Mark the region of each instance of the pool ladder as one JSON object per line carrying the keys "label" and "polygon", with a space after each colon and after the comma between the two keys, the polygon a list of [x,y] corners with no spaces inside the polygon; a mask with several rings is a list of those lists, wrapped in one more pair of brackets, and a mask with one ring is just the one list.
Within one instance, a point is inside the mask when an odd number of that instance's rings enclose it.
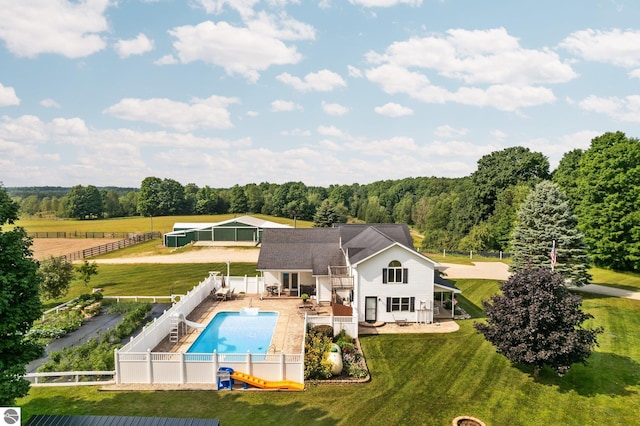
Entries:
{"label": "pool ladder", "polygon": [[169,337],[171,343],[178,343],[179,339],[179,329],[181,321],[182,320],[178,317],[172,317],[171,322],[172,320],[172,325],[170,331]]}

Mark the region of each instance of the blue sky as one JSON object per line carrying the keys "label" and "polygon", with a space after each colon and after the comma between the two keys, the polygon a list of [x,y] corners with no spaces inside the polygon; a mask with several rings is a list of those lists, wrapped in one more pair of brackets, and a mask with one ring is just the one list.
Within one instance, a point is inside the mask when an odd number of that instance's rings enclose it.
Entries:
{"label": "blue sky", "polygon": [[144,177],[153,176],[220,188],[246,183],[302,181],[308,185],[350,184],[420,176],[460,177],[472,173],[480,156],[518,144],[547,155],[553,169],[566,151],[588,148],[592,138],[605,132],[621,130],[631,137],[640,137],[640,2],[603,0],[523,1],[431,0],[83,0],[0,0],[0,181],[6,186],[139,186]]}

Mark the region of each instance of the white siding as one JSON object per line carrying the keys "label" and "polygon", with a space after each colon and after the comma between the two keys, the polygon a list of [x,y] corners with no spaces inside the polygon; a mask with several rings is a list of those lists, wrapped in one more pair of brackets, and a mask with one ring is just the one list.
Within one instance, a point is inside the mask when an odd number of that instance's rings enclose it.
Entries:
{"label": "white siding", "polygon": [[[387,297],[415,297],[415,309],[419,308],[421,300],[426,301],[428,306],[432,306],[434,285],[434,270],[433,265],[419,254],[399,247],[394,246],[357,265],[357,272],[354,277],[358,288],[357,296],[358,304],[358,321],[365,321],[365,297],[374,297],[378,298],[377,307],[377,321],[394,322],[394,316],[414,322],[418,320],[417,312],[386,312]],[[383,284],[383,268],[387,268],[392,260],[398,260],[408,271],[408,284]]]}

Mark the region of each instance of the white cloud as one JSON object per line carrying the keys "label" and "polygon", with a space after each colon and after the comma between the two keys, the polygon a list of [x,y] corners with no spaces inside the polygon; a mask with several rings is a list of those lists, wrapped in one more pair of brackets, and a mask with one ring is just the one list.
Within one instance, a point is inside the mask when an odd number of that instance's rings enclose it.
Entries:
{"label": "white cloud", "polygon": [[169,54],[170,55],[165,55],[155,61],[154,62],[155,65],[160,65],[158,66],[167,65],[171,65],[176,64],[179,62],[173,55]]}
{"label": "white cloud", "polygon": [[465,128],[457,129],[449,125],[442,125],[435,128],[434,134],[436,137],[449,139],[461,137],[467,135],[469,131]]}
{"label": "white cloud", "polygon": [[485,145],[477,145],[471,142],[455,141],[435,141],[424,146],[423,154],[426,158],[427,155],[436,156],[444,158],[457,158],[461,157],[472,158],[478,158],[484,155],[500,149],[501,147],[493,144]]}
{"label": "white cloud", "polygon": [[54,100],[50,98],[46,98],[46,99],[41,100],[39,104],[44,107],[47,108],[60,108],[60,105]]}
{"label": "white cloud", "polygon": [[251,110],[246,112],[246,115],[250,117],[256,117],[260,115],[260,113],[256,111]]}
{"label": "white cloud", "polygon": [[324,92],[331,91],[338,87],[346,87],[346,83],[339,74],[326,69],[313,73],[308,73],[303,80],[288,73],[282,73],[275,78],[299,91],[305,92],[308,91],[319,91]]}
{"label": "white cloud", "polygon": [[66,118],[54,118],[49,127],[52,134],[63,136],[81,137],[85,137],[90,133],[85,123],[82,119],[78,118],[64,119]]}
{"label": "white cloud", "polygon": [[396,103],[388,103],[382,106],[375,107],[374,110],[376,113],[390,117],[397,117],[409,115],[413,115],[414,111],[410,108],[401,105]]}
{"label": "white cloud", "polygon": [[558,45],[566,50],[586,60],[611,64],[627,68],[640,66],[640,30],[630,30],[622,31],[618,29],[607,31],[588,29],[579,31],[571,34]]}
{"label": "white cloud", "polygon": [[298,110],[303,110],[302,106],[290,101],[276,100],[271,103],[271,111],[276,112],[288,112]]}
{"label": "white cloud", "polygon": [[[568,64],[562,62],[556,53],[545,48],[536,50],[522,48],[516,38],[509,35],[503,27],[484,31],[472,31],[457,29],[447,31],[445,35],[435,35],[420,38],[414,37],[406,41],[392,43],[383,53],[370,52],[365,56],[374,67],[366,70],[366,78],[377,84],[388,94],[402,93],[427,103],[455,102],[467,105],[490,106],[505,111],[516,111],[521,108],[555,102],[556,98],[551,89],[540,85],[566,82],[578,76]],[[441,86],[433,85],[427,75],[430,70],[445,78]]]}
{"label": "white cloud", "polygon": [[396,6],[400,4],[405,4],[410,6],[417,7],[421,6],[423,0],[349,0],[350,3],[366,7],[392,7]]}
{"label": "white cloud", "polygon": [[361,78],[364,76],[362,71],[354,66],[348,65],[348,73],[350,77],[357,78]]}
{"label": "white cloud", "polygon": [[455,93],[450,94],[448,98],[453,101],[466,105],[483,106],[490,106],[503,111],[515,111],[523,107],[533,106],[555,102],[556,98],[552,91],[546,87],[525,86],[493,85],[484,90],[476,88],[461,88]]}
{"label": "white cloud", "polygon": [[152,50],[154,46],[154,42],[148,38],[145,34],[139,33],[135,39],[125,40],[120,40],[115,43],[114,48],[119,56],[122,58],[126,58],[133,55],[141,55]]}
{"label": "white cloud", "polygon": [[230,9],[237,11],[242,17],[251,17],[254,13],[254,6],[261,1],[259,0],[194,0],[195,3],[201,5],[208,14],[217,14],[222,13],[226,6]]}
{"label": "white cloud", "polygon": [[613,97],[604,98],[591,95],[579,103],[580,108],[585,110],[603,114],[615,119],[622,121],[640,123],[640,95],[631,95],[623,98]]}
{"label": "white cloud", "polygon": [[182,63],[190,63],[196,61],[200,61],[217,66],[223,67],[229,75],[239,74],[251,82],[257,82],[260,72],[274,65],[296,64],[301,58],[295,47],[289,47],[278,39],[254,32],[247,28],[236,27],[224,22],[205,21],[195,26],[189,25],[174,28],[168,32],[177,40],[172,44],[178,52],[178,57]]}
{"label": "white cloud", "polygon": [[640,78],[640,67],[639,69],[635,69],[629,72],[629,77],[632,78]]}
{"label": "white cloud", "polygon": [[0,122],[0,140],[24,143],[28,144],[39,143],[47,141],[48,137],[45,124],[38,117],[31,115],[24,115],[17,118],[12,118],[7,116],[3,116]]}
{"label": "white cloud", "polygon": [[104,14],[109,4],[109,0],[96,0],[77,2],[73,2],[65,0],[49,1],[35,0],[21,0],[19,1],[4,1],[0,11],[0,39],[4,40],[7,49],[16,56],[33,57],[45,53],[59,54],[69,58],[78,58],[88,56],[105,48],[106,44],[103,38],[99,34],[110,30]]}
{"label": "white cloud", "polygon": [[505,140],[508,136],[508,134],[500,130],[496,129],[489,131],[490,136],[495,139],[500,141]]}
{"label": "white cloud", "polygon": [[319,147],[326,149],[330,151],[344,151],[344,148],[331,140],[324,139],[318,142]]}
{"label": "white cloud", "polygon": [[317,129],[318,134],[325,136],[331,136],[343,138],[348,137],[344,132],[334,126],[319,126]]}
{"label": "white cloud", "polygon": [[419,150],[413,138],[402,136],[396,136],[387,139],[377,140],[364,140],[360,139],[350,141],[347,145],[351,150],[358,151],[364,156],[387,156],[391,153],[395,153],[391,155],[411,155],[411,152],[415,152]]}
{"label": "white cloud", "polygon": [[13,87],[9,87],[3,86],[0,82],[0,107],[5,106],[20,105],[20,100],[17,96]]}
{"label": "white cloud", "polygon": [[286,130],[281,132],[281,135],[285,136],[306,137],[311,136],[311,132],[309,130],[305,130],[297,128],[296,129],[290,130]]}
{"label": "white cloud", "polygon": [[547,49],[534,50],[522,48],[517,38],[510,36],[503,27],[489,30],[474,30],[452,29],[447,31],[445,35],[436,35],[422,38],[414,37],[406,41],[392,43],[383,54],[368,52],[367,57],[371,63],[387,63],[407,68],[413,67],[433,70],[442,76],[469,84],[505,84],[528,85],[539,83],[561,83],[574,79],[577,75],[568,64],[562,62],[556,53]]}
{"label": "white cloud", "polygon": [[189,131],[199,128],[212,128],[223,129],[233,127],[227,107],[232,104],[240,103],[238,99],[219,96],[214,96],[204,99],[194,98],[188,103],[179,102],[162,98],[155,98],[146,100],[134,98],[126,98],[104,110],[104,113],[129,121],[141,121],[175,129],[179,131]]}
{"label": "white cloud", "polygon": [[421,73],[409,71],[408,69],[393,65],[383,65],[367,71],[366,75],[369,80],[380,85],[383,91],[389,94],[397,94],[402,93],[426,103],[436,103],[455,102],[467,105],[482,106],[490,106],[505,111],[515,111],[520,108],[554,102],[556,98],[551,90],[545,87],[505,85],[493,85],[483,89],[475,87],[460,87],[456,92],[451,92],[443,87],[432,85],[427,77]]}
{"label": "white cloud", "polygon": [[346,107],[340,104],[334,103],[328,103],[322,102],[322,108],[325,113],[329,115],[337,116],[341,116],[346,114],[349,112],[349,108]]}
{"label": "white cloud", "polygon": [[271,38],[283,40],[314,40],[316,36],[315,28],[308,24],[301,22],[290,17],[284,12],[278,15],[269,14],[263,11],[259,13],[256,18],[247,22],[247,28],[252,32]]}

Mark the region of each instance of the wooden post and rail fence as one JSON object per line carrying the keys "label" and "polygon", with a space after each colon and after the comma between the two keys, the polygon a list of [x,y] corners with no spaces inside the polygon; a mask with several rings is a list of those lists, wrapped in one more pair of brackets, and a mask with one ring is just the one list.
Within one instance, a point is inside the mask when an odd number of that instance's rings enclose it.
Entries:
{"label": "wooden post and rail fence", "polygon": [[81,260],[95,256],[107,253],[136,244],[154,239],[158,239],[162,236],[160,232],[134,233],[118,233],[96,232],[75,233],[59,232],[35,232],[27,235],[32,238],[116,238],[121,237],[124,239],[73,252],[60,256],[67,262],[72,262],[77,260]]}

